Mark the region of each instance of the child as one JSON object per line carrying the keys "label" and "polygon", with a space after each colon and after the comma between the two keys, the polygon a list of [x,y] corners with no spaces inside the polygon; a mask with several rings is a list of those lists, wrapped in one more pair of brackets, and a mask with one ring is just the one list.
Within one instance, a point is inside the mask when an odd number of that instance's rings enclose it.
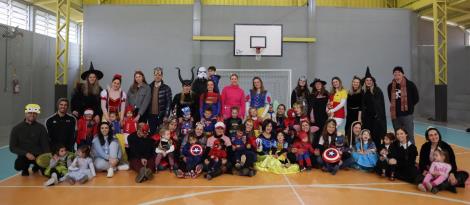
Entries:
{"label": "child", "polygon": [[[304,111],[304,106],[302,104],[298,103],[294,103],[293,107],[295,114],[295,125],[300,125],[300,124],[302,120],[307,120],[308,122],[308,117]],[[296,130],[298,130],[297,128]]]}
{"label": "child", "polygon": [[446,181],[452,168],[452,167],[449,162],[449,156],[447,152],[440,149],[436,149],[433,153],[433,156],[434,160],[431,165],[429,169],[429,171],[426,175],[423,181],[423,182],[418,185],[418,189],[424,192],[429,191],[430,191],[435,194],[440,190],[436,187],[438,186],[442,183]]}
{"label": "child", "polygon": [[377,173],[383,177],[390,176],[394,176],[394,169],[395,169],[394,165],[390,165],[388,162],[390,151],[390,146],[395,140],[395,135],[392,133],[387,133],[384,137],[382,141],[382,143],[378,150],[379,150],[379,159],[377,163],[376,168]]}
{"label": "child", "polygon": [[50,177],[44,184],[44,186],[49,186],[58,184],[60,178],[60,181],[63,181],[63,177],[67,174],[68,170],[68,168],[72,162],[71,159],[68,154],[65,146],[61,145],[57,145],[50,160],[49,165],[46,169],[44,173],[44,175]]}
{"label": "child", "polygon": [[276,113],[274,110],[274,106],[273,103],[270,103],[268,109],[268,110],[262,117],[262,119],[269,119],[273,121],[273,122],[277,124]]}
{"label": "child", "polygon": [[315,154],[316,163],[320,166],[323,171],[327,171],[327,168],[325,163],[322,158],[323,152],[327,149],[331,147],[334,147],[336,138],[337,136],[336,121],[333,119],[328,119],[325,123],[322,133],[318,140],[314,143],[315,145],[314,156]]}
{"label": "child", "polygon": [[[163,127],[160,131],[160,137],[161,135],[159,142],[157,143],[158,145],[155,151],[157,155],[155,160],[155,164],[157,168],[160,164],[161,160],[166,157],[168,158],[168,161],[170,165],[170,170],[172,170],[175,168],[174,165],[174,155],[173,151],[175,150],[175,147],[171,138],[170,130]],[[158,167],[157,170],[155,171],[158,171]]]}
{"label": "child", "polygon": [[[232,149],[234,153],[235,167],[239,168],[244,165],[246,158],[246,146],[247,142],[246,137],[244,134],[244,128],[243,126],[239,126],[236,131],[236,135],[231,138],[232,144]],[[242,160],[242,156],[245,155],[244,160]]]}
{"label": "child", "polygon": [[183,139],[189,135],[193,130],[193,120],[191,116],[191,111],[190,107],[183,107],[181,110],[183,114],[183,118],[179,125],[180,129],[180,135],[179,139]]}
{"label": "child", "polygon": [[217,120],[213,117],[212,116],[212,110],[211,108],[207,108],[204,112],[203,118],[201,119],[201,123],[204,124],[204,132],[207,137],[208,137],[212,136],[215,129],[215,125],[217,122]]}
{"label": "child", "polygon": [[227,160],[227,154],[223,147],[222,147],[220,139],[216,139],[213,144],[213,146],[210,151],[208,155],[208,159],[204,160],[207,167],[207,173],[205,176],[206,179],[210,180],[217,176],[219,176],[223,173],[223,169],[222,168],[223,162]]}
{"label": "child", "polygon": [[290,136],[294,136],[296,134],[295,131],[294,127],[295,125],[295,117],[296,115],[294,110],[293,109],[289,109],[287,113],[287,117],[283,120],[284,124],[284,133],[289,133]]}
{"label": "child", "polygon": [[133,106],[129,105],[128,105],[125,110],[125,117],[123,129],[123,133],[127,135],[131,134],[137,131],[137,124],[134,117],[133,112],[134,114],[134,110]]}
{"label": "child", "polygon": [[370,131],[366,129],[365,129],[361,131],[360,136],[360,142],[356,144],[356,151],[352,153],[358,167],[356,168],[363,170],[368,171],[372,170],[375,166],[377,161],[376,147],[370,135]]}
{"label": "child", "polygon": [[76,140],[77,146],[83,145],[84,144],[91,145],[93,138],[97,133],[98,135],[98,127],[97,123],[93,120],[94,111],[91,109],[85,109],[83,117],[78,120],[77,129],[77,138]]}
{"label": "child", "polygon": [[87,145],[83,145],[78,148],[77,152],[77,156],[73,161],[70,167],[69,166],[69,171],[66,177],[66,181],[67,181],[72,185],[76,183],[77,182],[81,184],[85,183],[86,182],[96,176],[96,173],[94,167],[93,161],[90,156],[90,147]]}
{"label": "child", "polygon": [[121,133],[121,125],[119,119],[118,121],[118,116],[117,112],[113,111],[109,112],[109,121],[114,134],[116,134]]}
{"label": "child", "polygon": [[231,137],[235,137],[238,127],[242,125],[242,119],[238,117],[239,112],[239,108],[236,106],[235,106],[231,108],[231,118],[228,118],[224,120],[224,124],[227,126],[226,133],[227,136],[233,138]]}
{"label": "child", "polygon": [[214,83],[214,92],[219,93],[219,91],[218,84],[221,77],[221,76],[216,74],[216,68],[215,66],[212,66],[208,67],[208,79],[213,81]]}
{"label": "child", "polygon": [[310,155],[312,153],[314,153],[314,149],[309,141],[308,134],[302,131],[298,134],[300,140],[294,143],[293,148],[296,151],[293,151],[297,157],[297,161],[300,167],[300,170],[303,171],[306,169],[311,171],[312,165]]}
{"label": "child", "polygon": [[201,165],[203,153],[203,147],[199,144],[197,143],[198,139],[193,134],[189,136],[188,143],[183,146],[182,153],[182,161],[184,162],[181,167],[185,167],[185,169],[180,169],[176,172],[176,176],[179,178],[187,177],[188,178],[196,178],[202,171],[202,165]]}
{"label": "child", "polygon": [[326,163],[327,170],[333,175],[335,175],[339,169],[347,169],[355,163],[354,159],[351,154],[351,150],[348,145],[346,137],[343,135],[338,135],[335,140],[335,146],[334,146],[341,156],[341,160],[337,163],[331,163],[333,164]]}
{"label": "child", "polygon": [[283,104],[279,104],[277,108],[275,119],[277,129],[285,130],[284,120],[286,119],[286,106]]}
{"label": "child", "polygon": [[259,130],[262,123],[261,119],[259,118],[258,117],[257,109],[253,107],[250,107],[248,111],[248,114],[247,119],[249,119],[253,120],[254,130]]}
{"label": "child", "polygon": [[244,135],[245,135],[247,140],[247,144],[246,148],[254,152],[258,151],[257,150],[257,145],[256,140],[259,133],[255,133],[257,132],[253,130],[253,122],[251,119],[247,119],[249,120],[246,120],[243,127],[244,127]]}

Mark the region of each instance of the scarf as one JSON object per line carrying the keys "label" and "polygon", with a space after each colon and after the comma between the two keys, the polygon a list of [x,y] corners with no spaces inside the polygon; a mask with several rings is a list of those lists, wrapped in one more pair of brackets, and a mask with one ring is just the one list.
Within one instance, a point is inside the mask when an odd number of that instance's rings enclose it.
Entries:
{"label": "scarf", "polygon": [[[408,111],[407,89],[406,85],[407,83],[407,79],[405,78],[404,77],[400,83],[401,97],[401,111],[404,112]],[[391,97],[391,104],[390,108],[391,116],[392,119],[396,119],[396,96],[397,98],[396,94],[392,94]],[[394,79],[392,82],[392,87],[391,92],[395,92],[397,84],[397,83]]]}

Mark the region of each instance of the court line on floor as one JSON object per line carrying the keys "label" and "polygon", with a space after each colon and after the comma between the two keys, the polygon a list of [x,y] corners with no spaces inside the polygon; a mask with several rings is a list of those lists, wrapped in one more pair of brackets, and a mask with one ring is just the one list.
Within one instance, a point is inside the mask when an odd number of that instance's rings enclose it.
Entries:
{"label": "court line on floor", "polygon": [[[456,199],[440,196],[427,194],[410,192],[404,191],[377,188],[354,186],[341,186],[329,184],[325,184],[323,185],[308,185],[307,188],[330,188],[347,189],[351,189],[375,191],[386,192],[407,195],[422,197],[429,198],[438,199],[446,201],[461,203],[466,204],[470,204],[470,201],[467,201]],[[207,195],[217,193],[238,191],[253,190],[268,189],[281,188],[285,187],[263,186],[259,187],[235,188],[227,189],[215,190],[199,192],[179,195],[163,198],[141,203],[141,205],[148,205],[162,203],[175,200],[189,198],[197,196]]]}
{"label": "court line on floor", "polygon": [[[142,189],[146,188],[159,189],[181,189],[204,188],[241,188],[258,187],[262,187],[271,186],[283,188],[296,187],[307,187],[312,185],[310,184],[306,184],[302,185],[302,184],[297,185],[291,184],[292,185],[278,184],[271,185],[197,185],[193,186],[173,185],[108,185],[110,186],[104,185],[75,185],[77,186],[69,185],[64,185],[48,187],[47,188],[80,188],[101,189],[120,189],[124,188],[129,189],[129,188]],[[407,183],[398,182],[396,183],[358,183],[336,184],[331,184],[329,185],[346,186],[363,186],[386,185],[398,185],[409,184]],[[0,188],[46,188],[41,185],[0,185]]]}
{"label": "court line on floor", "polygon": [[284,179],[286,180],[289,186],[294,193],[295,195],[299,201],[301,205],[305,205],[305,203],[298,193],[293,185],[285,174],[283,174]]}
{"label": "court line on floor", "polygon": [[2,146],[1,145],[0,150],[2,149],[5,149],[9,147],[9,145],[4,145],[6,146]]}
{"label": "court line on floor", "polygon": [[459,132],[461,132],[467,134],[469,133],[464,130],[448,127],[444,125],[439,125],[425,122],[419,121],[414,121],[415,123],[419,123],[426,124],[426,125],[434,127],[439,129],[441,128],[453,130]]}
{"label": "court line on floor", "polygon": [[0,184],[10,179],[14,178],[14,177],[19,175],[19,172],[11,176],[5,178],[1,180],[0,179]]}
{"label": "court line on floor", "polygon": [[461,155],[470,154],[470,152],[463,152],[459,153],[455,153],[455,155]]}

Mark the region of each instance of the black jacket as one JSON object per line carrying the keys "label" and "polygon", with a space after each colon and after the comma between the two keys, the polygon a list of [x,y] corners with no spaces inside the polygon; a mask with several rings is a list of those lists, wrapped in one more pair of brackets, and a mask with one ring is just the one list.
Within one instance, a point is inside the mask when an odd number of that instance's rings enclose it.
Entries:
{"label": "black jacket", "polygon": [[154,140],[149,137],[143,138],[139,138],[136,131],[128,136],[129,154],[129,159],[141,159],[145,158],[146,159],[153,158],[155,151],[155,144]]}
{"label": "black jacket", "polygon": [[32,124],[29,124],[24,121],[14,127],[11,132],[10,137],[10,150],[11,152],[20,156],[25,156],[28,152],[36,156],[45,153],[50,152],[49,141],[48,135],[45,126],[37,122],[33,122]]}
{"label": "black jacket", "polygon": [[[414,111],[414,107],[419,101],[419,93],[416,86],[413,82],[408,79],[405,78],[407,82],[406,87],[407,85],[407,93],[408,111],[404,112],[401,111],[401,101],[398,97],[396,100],[396,112],[397,116],[401,116],[412,115]],[[391,101],[392,88],[392,84],[391,82],[388,86],[388,93],[389,101]],[[400,84],[397,84],[397,89],[399,89]],[[395,93],[395,91],[392,92]]]}
{"label": "black jacket", "polygon": [[49,117],[46,121],[46,125],[47,131],[49,135],[50,141],[50,147],[52,148],[57,145],[64,145],[68,151],[73,151],[75,142],[77,123],[76,118],[69,114],[65,114],[65,116],[61,117],[56,113]]}
{"label": "black jacket", "polygon": [[[162,81],[161,80],[161,85],[160,85],[158,97],[159,99],[159,111],[160,111],[159,115],[164,117],[168,117],[170,113],[171,102],[172,98],[172,93],[171,88]],[[151,94],[151,100],[149,105],[147,109],[147,113],[151,115],[152,104],[156,102],[152,101],[153,90],[155,89],[155,81],[153,81],[150,85],[151,91],[150,96]]]}
{"label": "black jacket", "polygon": [[94,113],[94,115],[102,115],[100,96],[102,89],[100,86],[100,92],[96,95],[92,95],[86,96],[84,95],[82,90],[83,84],[79,84],[75,89],[72,95],[71,104],[71,110],[73,111],[77,111],[79,114],[78,118],[82,116],[84,111],[89,108],[93,109]]}
{"label": "black jacket", "polygon": [[[427,171],[428,171],[431,164],[430,158],[429,158],[431,150],[431,142],[425,142],[427,143],[423,144],[420,150],[419,165],[419,170],[421,173],[426,170]],[[452,167],[451,173],[455,173],[457,172],[457,168],[454,151],[453,150],[450,145],[443,141],[439,141],[438,145],[442,150],[447,152],[449,156],[449,161]]]}

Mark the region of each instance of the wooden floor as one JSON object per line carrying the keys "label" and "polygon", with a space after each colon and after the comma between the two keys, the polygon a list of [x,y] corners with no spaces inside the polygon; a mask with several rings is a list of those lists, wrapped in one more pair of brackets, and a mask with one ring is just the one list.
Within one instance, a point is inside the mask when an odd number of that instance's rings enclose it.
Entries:
{"label": "wooden floor", "polygon": [[[347,171],[341,171],[335,176],[317,170],[313,171],[290,175],[278,175],[259,172],[257,176],[252,178],[227,175],[208,181],[202,178],[194,179],[178,179],[167,171],[161,172],[151,181],[140,184],[134,182],[135,173],[131,171],[120,171],[112,178],[106,178],[105,173],[101,173],[93,180],[83,185],[69,186],[66,182],[57,186],[44,188],[42,184],[46,178],[36,175],[27,177],[15,176],[0,182],[0,204],[32,204],[36,205],[45,204],[75,204],[79,205],[92,204],[233,204],[327,204],[364,204],[377,203],[382,205],[389,204],[429,204],[470,204],[470,189],[459,188],[457,194],[443,191],[437,194],[419,192],[415,186],[399,181],[391,182],[376,175],[355,170]],[[460,169],[470,170],[470,151],[460,147],[454,146],[458,163]],[[422,144],[424,139],[418,138],[418,144]]]}

